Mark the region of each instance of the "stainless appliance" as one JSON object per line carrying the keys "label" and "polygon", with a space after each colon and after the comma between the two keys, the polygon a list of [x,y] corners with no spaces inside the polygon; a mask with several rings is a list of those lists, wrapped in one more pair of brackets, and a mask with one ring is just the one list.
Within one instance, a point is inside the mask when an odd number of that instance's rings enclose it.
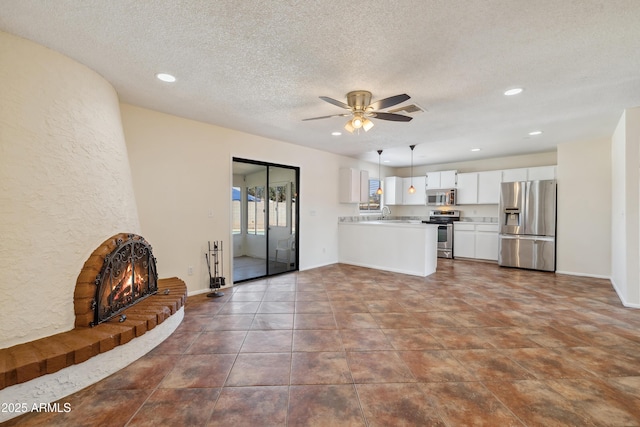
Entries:
{"label": "stainless appliance", "polygon": [[453,258],[453,222],[460,220],[460,211],[456,210],[438,211],[433,210],[429,214],[429,220],[422,221],[423,223],[434,224],[438,224],[438,237],[437,256],[441,258]]}
{"label": "stainless appliance", "polygon": [[557,186],[556,180],[542,180],[540,181],[526,181],[506,183],[502,183],[499,208],[500,222],[499,249],[498,264],[502,266],[515,267],[547,271],[555,271],[556,200]]}
{"label": "stainless appliance", "polygon": [[427,199],[427,206],[455,206],[457,201],[456,196],[456,189],[434,189],[426,191]]}

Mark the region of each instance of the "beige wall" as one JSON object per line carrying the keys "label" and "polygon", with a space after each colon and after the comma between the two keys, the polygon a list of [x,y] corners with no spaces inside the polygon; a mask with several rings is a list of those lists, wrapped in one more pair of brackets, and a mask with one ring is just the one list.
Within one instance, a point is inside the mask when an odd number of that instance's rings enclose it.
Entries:
{"label": "beige wall", "polygon": [[611,271],[611,245],[610,241],[611,221],[611,140],[579,141],[558,145],[558,167],[557,171],[558,185],[557,226],[557,272],[564,273],[609,278]]}
{"label": "beige wall", "polygon": [[[161,277],[179,276],[186,281],[190,294],[208,290],[208,275],[204,254],[208,240],[222,240],[224,248],[230,249],[224,255],[224,271],[229,283],[232,252],[231,218],[232,157],[242,158],[300,167],[299,201],[300,205],[300,253],[299,268],[302,270],[337,262],[337,218],[341,216],[358,214],[356,206],[338,203],[338,172],[340,167],[354,167],[369,170],[373,176],[377,175],[377,165],[341,156],[185,119],[129,105],[121,105],[123,125],[132,166],[133,179],[143,235],[153,246],[158,262],[158,270]],[[193,276],[187,275],[189,266],[194,266]]]}
{"label": "beige wall", "polygon": [[611,156],[612,160],[612,196],[611,205],[612,225],[611,229],[612,265],[611,279],[616,290],[625,305],[640,308],[640,175],[639,171],[640,163],[640,108],[626,109],[620,120],[612,138]]}
{"label": "beige wall", "polygon": [[103,241],[120,232],[139,233],[139,225],[126,149],[123,136],[117,95],[111,85],[96,73],[64,56],[29,41],[0,32],[0,219],[0,348],[36,339],[72,329],[74,324],[73,298],[76,280],[85,261]]}

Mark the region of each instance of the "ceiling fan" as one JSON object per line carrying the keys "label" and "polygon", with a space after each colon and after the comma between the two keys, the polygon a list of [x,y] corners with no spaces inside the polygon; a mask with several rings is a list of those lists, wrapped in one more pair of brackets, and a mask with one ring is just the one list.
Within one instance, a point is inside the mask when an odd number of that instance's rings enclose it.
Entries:
{"label": "ceiling fan", "polygon": [[303,119],[303,121],[322,119],[333,117],[352,117],[344,126],[346,130],[352,133],[356,130],[363,129],[366,131],[370,130],[374,125],[370,118],[392,121],[405,122],[411,121],[412,117],[398,114],[379,111],[378,110],[385,109],[410,99],[410,95],[402,94],[393,96],[371,103],[372,94],[369,91],[360,90],[348,92],[346,96],[347,100],[346,104],[340,101],[324,96],[320,96],[320,99],[337,106],[351,111],[349,113],[337,114],[325,116]]}

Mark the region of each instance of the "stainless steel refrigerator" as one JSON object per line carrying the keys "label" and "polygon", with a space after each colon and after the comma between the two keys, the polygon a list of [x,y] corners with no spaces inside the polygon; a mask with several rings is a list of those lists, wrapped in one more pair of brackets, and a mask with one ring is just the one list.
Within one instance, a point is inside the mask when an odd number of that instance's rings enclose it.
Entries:
{"label": "stainless steel refrigerator", "polygon": [[515,267],[547,271],[555,271],[556,200],[556,180],[540,180],[502,183],[499,210],[500,229],[498,262],[500,266]]}

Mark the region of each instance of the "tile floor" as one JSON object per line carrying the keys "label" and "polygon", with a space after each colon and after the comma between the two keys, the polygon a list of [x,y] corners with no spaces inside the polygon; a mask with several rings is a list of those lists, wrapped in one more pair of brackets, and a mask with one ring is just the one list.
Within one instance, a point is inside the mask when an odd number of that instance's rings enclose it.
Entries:
{"label": "tile floor", "polygon": [[188,299],[183,323],[169,339],[129,367],[61,401],[72,406],[67,414],[31,414],[9,421],[8,425],[123,426],[431,426],[566,426],[640,426],[640,310],[623,308],[609,281],[503,268],[490,263],[440,260],[437,273],[425,279],[343,265],[335,265],[241,284],[216,300],[199,295]]}

